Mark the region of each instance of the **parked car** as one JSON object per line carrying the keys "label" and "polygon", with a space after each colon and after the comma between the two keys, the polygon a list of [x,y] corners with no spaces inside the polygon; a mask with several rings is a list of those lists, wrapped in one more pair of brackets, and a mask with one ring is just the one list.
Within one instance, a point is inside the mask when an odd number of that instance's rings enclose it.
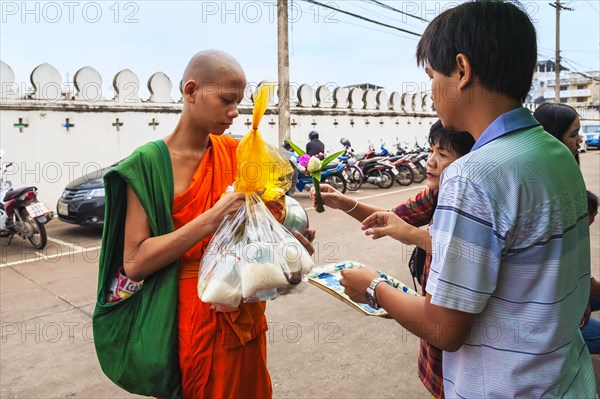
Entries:
{"label": "parked car", "polygon": [[[104,210],[105,202],[104,177],[111,168],[119,164],[118,162],[108,167],[93,171],[73,181],[68,184],[57,202],[57,214],[60,221],[85,226],[102,226],[104,223]],[[240,141],[244,136],[236,134],[230,134],[230,136]]]}
{"label": "parked car", "polygon": [[588,148],[591,147],[600,148],[600,123],[595,125],[586,125],[582,126],[581,131],[586,137],[585,141]]}
{"label": "parked car", "polygon": [[69,183],[63,192],[57,203],[57,214],[60,221],[84,226],[103,225],[104,221],[104,214],[105,194],[103,177],[117,163],[108,167],[91,172]]}
{"label": "parked car", "polygon": [[587,141],[587,137],[580,129],[579,134],[582,139],[582,142],[579,147],[579,152],[587,152],[588,148]]}

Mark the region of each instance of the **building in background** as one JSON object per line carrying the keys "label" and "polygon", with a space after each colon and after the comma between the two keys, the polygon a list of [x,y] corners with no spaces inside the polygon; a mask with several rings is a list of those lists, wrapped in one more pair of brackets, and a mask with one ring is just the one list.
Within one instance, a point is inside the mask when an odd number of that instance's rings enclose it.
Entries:
{"label": "building in background", "polygon": [[[570,70],[561,66],[560,79],[560,102],[574,107],[583,108],[600,108],[600,71],[591,71],[583,73]],[[555,96],[555,75],[556,65],[551,59],[537,62],[532,84],[532,88],[528,97],[527,102],[538,104],[545,102],[554,102]]]}

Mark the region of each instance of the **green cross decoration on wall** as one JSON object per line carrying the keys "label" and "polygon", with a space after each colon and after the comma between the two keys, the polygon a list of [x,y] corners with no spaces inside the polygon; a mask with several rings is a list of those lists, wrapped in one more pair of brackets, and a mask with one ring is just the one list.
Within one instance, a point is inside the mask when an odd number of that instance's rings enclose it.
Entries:
{"label": "green cross decoration on wall", "polygon": [[28,127],[29,125],[28,123],[24,123],[23,120],[23,118],[19,118],[19,119],[18,123],[14,124],[13,123],[13,127],[18,128],[20,133],[23,133],[23,129]]}

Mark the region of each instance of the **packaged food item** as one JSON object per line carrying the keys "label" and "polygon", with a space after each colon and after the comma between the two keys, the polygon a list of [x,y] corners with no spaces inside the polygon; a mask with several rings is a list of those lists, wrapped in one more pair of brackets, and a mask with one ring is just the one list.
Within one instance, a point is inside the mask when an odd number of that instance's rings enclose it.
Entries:
{"label": "packaged food item", "polygon": [[128,278],[125,274],[123,267],[118,268],[114,278],[112,279],[107,300],[108,303],[115,303],[128,298],[136,292],[143,286],[143,282],[135,282]]}

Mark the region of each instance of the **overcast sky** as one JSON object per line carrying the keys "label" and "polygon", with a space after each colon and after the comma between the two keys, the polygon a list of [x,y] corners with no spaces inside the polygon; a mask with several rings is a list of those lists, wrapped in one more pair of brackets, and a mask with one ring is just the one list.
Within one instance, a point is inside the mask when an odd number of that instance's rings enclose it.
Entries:
{"label": "overcast sky", "polygon": [[[79,68],[88,65],[98,70],[103,78],[105,87],[109,87],[115,73],[127,67],[136,73],[143,87],[143,98],[147,80],[154,72],[161,71],[167,74],[176,86],[186,64],[196,51],[211,48],[221,49],[236,56],[246,71],[249,82],[258,82],[268,77],[277,78],[277,46],[276,1],[64,1],[46,2],[1,1],[0,59],[10,65],[15,73],[17,83],[29,81],[29,74],[37,65],[48,62],[57,68],[65,80],[72,77]],[[414,53],[418,37],[356,19],[352,17],[298,0],[290,1],[290,74],[292,83],[345,85],[368,82],[384,86],[389,92],[415,86],[426,87],[428,79],[422,70],[416,66]],[[561,13],[561,45],[564,57],[572,63],[568,67],[584,71],[600,70],[600,2],[596,0],[563,0],[563,4],[575,10]],[[426,23],[379,6],[370,1],[338,0],[323,3],[416,33],[423,33]],[[554,58],[555,13],[548,0],[523,2],[538,31],[540,59]],[[428,20],[458,2],[436,1],[397,1],[381,1],[399,10],[414,14]],[[179,98],[174,88],[172,97]]]}

